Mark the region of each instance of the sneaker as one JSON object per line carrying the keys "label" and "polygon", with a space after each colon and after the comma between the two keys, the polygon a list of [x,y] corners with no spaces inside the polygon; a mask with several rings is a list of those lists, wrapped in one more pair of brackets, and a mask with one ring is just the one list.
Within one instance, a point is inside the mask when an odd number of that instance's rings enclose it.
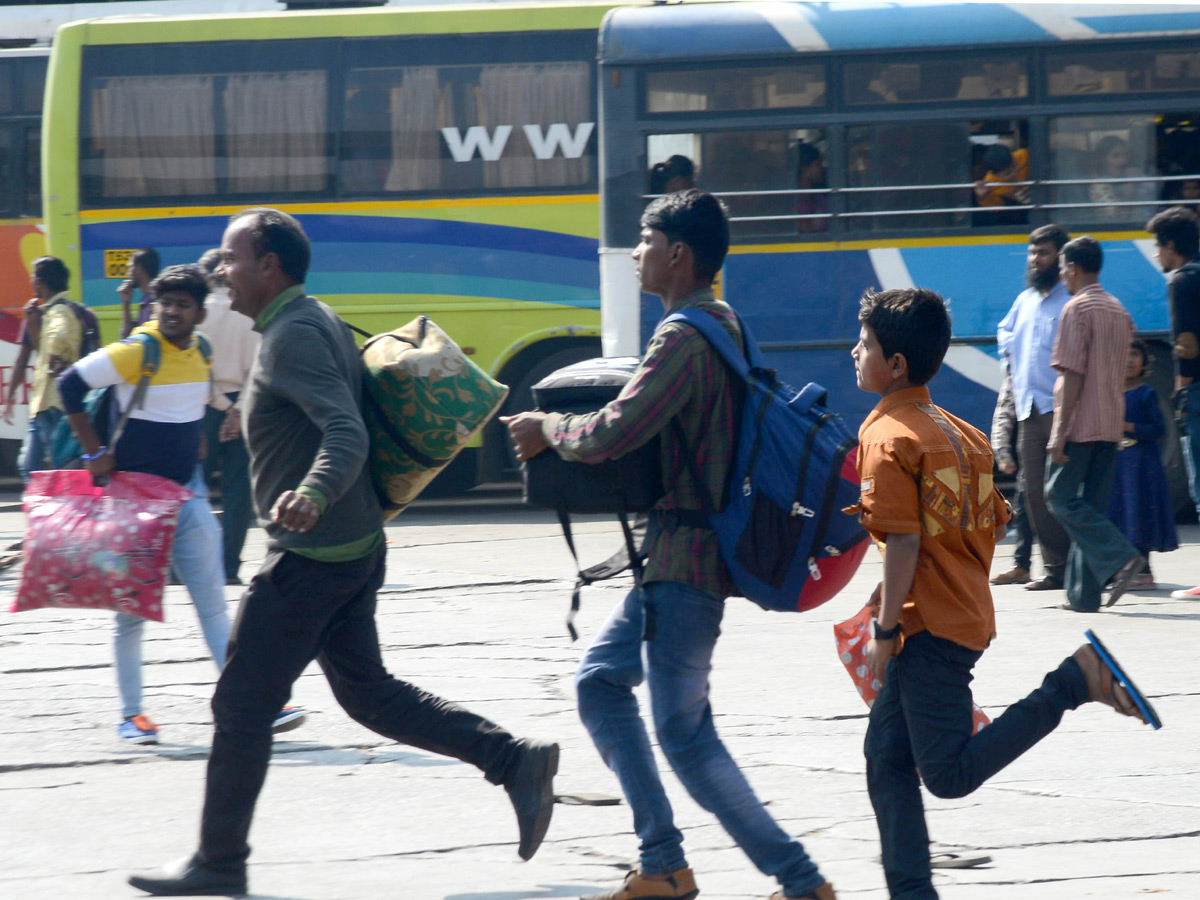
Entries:
{"label": "sneaker", "polygon": [[1200,586],[1199,586],[1188,589],[1184,589],[1173,591],[1170,596],[1174,599],[1200,599]]}
{"label": "sneaker", "polygon": [[666,875],[646,876],[638,869],[629,872],[621,886],[615,890],[607,893],[588,896],[582,900],[691,900],[699,894],[691,868],[684,868]]}
{"label": "sneaker", "polygon": [[1030,580],[1030,574],[1029,569],[1017,566],[990,579],[990,584],[995,585],[1024,584]]}
{"label": "sneaker", "polygon": [[287,706],[278,711],[272,726],[272,733],[277,734],[290,731],[300,727],[306,719],[307,713],[303,708],[296,706]]}
{"label": "sneaker", "polygon": [[118,726],[118,735],[126,743],[139,745],[146,744],[156,744],[158,740],[158,726],[146,715],[137,715],[126,719]]}

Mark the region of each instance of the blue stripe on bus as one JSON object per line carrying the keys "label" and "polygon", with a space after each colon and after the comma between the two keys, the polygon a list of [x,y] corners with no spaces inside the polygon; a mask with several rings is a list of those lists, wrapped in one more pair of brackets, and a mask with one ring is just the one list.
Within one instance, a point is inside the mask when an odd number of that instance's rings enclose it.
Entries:
{"label": "blue stripe on bus", "polygon": [[377,243],[328,242],[320,244],[320,271],[414,273],[435,276],[465,273],[492,278],[526,280],[589,289],[594,292],[599,291],[599,271],[596,257],[583,261],[554,255],[506,251],[487,248],[472,248],[432,243],[399,243],[383,248]]}
{"label": "blue stripe on bus", "polygon": [[854,4],[815,4],[811,7],[813,24],[834,51],[856,49],[985,44],[1056,39],[1047,30],[1014,9],[999,4],[967,3],[929,6],[894,3],[858,3]]}
{"label": "blue stripe on bus", "polygon": [[[337,241],[397,243],[404,241],[546,254],[598,263],[597,239],[551,231],[427,218],[309,214],[297,216],[314,245]],[[183,244],[209,247],[218,246],[228,221],[226,216],[190,216],[84,224],[81,229],[81,246],[83,251],[113,248],[127,249],[148,246],[159,248]]]}
{"label": "blue stripe on bus", "polygon": [[1200,30],[1200,12],[1183,11],[1181,12],[1152,12],[1130,14],[1078,16],[1078,21],[1097,32],[1104,35]]}
{"label": "blue stripe on bus", "polygon": [[452,221],[433,218],[328,215],[310,216],[298,216],[314,244],[330,242],[395,243],[407,242],[535,253],[582,260],[598,265],[598,243],[596,239],[549,231],[499,225]]}
{"label": "blue stripe on bus", "polygon": [[151,246],[158,248],[180,245],[202,246],[206,249],[219,246],[228,220],[227,216],[188,216],[178,217],[126,220],[104,223],[83,223],[80,229],[81,251],[112,249],[130,249]]}
{"label": "blue stripe on bus", "polygon": [[355,295],[449,295],[453,297],[480,298],[557,304],[588,309],[600,309],[599,287],[587,288],[525,280],[460,275],[415,273],[402,275],[391,272],[334,271],[322,272],[313,271],[307,280],[306,288],[318,297],[328,294]]}

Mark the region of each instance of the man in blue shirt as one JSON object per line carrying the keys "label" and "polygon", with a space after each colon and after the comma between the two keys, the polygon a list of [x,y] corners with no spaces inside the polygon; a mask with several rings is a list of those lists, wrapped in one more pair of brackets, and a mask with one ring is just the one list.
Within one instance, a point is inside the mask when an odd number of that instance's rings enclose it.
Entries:
{"label": "man in blue shirt", "polygon": [[1054,590],[1063,588],[1065,563],[1070,544],[1067,534],[1046,507],[1044,491],[1047,446],[1053,421],[1055,380],[1058,374],[1050,363],[1062,310],[1071,297],[1059,276],[1059,253],[1071,236],[1060,226],[1052,224],[1037,228],[1030,234],[1027,261],[1027,289],[1018,296],[1009,312],[999,324],[997,335],[1000,354],[1008,363],[1018,423],[1017,452],[1019,465],[1018,480],[1032,527],[1041,548],[1044,571],[1043,578],[1025,584],[1027,590]]}

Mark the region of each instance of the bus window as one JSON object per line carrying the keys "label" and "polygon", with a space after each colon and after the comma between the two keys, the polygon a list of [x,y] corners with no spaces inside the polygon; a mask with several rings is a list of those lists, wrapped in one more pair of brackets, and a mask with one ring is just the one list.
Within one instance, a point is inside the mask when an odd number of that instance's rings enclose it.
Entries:
{"label": "bus window", "polygon": [[23,182],[24,192],[24,202],[20,212],[21,216],[40,217],[42,212],[41,179],[41,132],[39,126],[27,126],[25,130],[24,178]]}
{"label": "bus window", "polygon": [[1200,51],[1180,48],[1153,50],[1113,50],[1106,47],[1093,52],[1076,52],[1051,55],[1047,61],[1047,78],[1048,94],[1055,97],[1086,96],[1109,94],[1185,91],[1194,92],[1200,89]]}
{"label": "bus window", "polygon": [[[718,132],[699,135],[687,134],[650,135],[647,140],[647,158],[657,164],[681,157],[693,163],[693,183],[720,196],[730,212],[731,234],[735,239],[760,236],[790,236],[823,232],[829,229],[829,207],[824,164],[827,153],[827,137],[824,129]],[[653,189],[655,165],[648,174],[648,182]]]}
{"label": "bus window", "polygon": [[45,61],[40,58],[31,58],[19,61],[23,63],[18,67],[18,76],[16,104],[16,112],[23,114],[40,116],[42,110],[46,70]]}
{"label": "bus window", "polygon": [[461,191],[485,189],[555,188],[587,185],[593,177],[595,146],[591,116],[590,65],[584,62],[352,69],[347,76],[345,116],[339,172],[344,193]]}
{"label": "bus window", "polygon": [[216,193],[214,77],[202,75],[99,78],[90,91],[90,132],[85,136],[81,172],[85,193],[93,200],[124,197],[136,198],[204,195]]}
{"label": "bus window", "polygon": [[10,62],[8,63],[0,63],[0,115],[11,115],[15,109],[13,100],[15,75],[15,66]]}
{"label": "bus window", "polygon": [[1157,129],[1157,141],[1158,147],[1157,166],[1164,179],[1159,195],[1164,204],[1182,204],[1196,212],[1200,207],[1200,115],[1175,113],[1162,116]]}
{"label": "bus window", "polygon": [[971,138],[970,179],[973,185],[973,203],[981,209],[972,216],[973,226],[1012,226],[1028,224],[1032,197],[1027,120],[1002,120],[975,121],[970,125]]}
{"label": "bus window", "polygon": [[651,114],[704,111],[723,112],[756,109],[810,108],[826,105],[826,80],[824,67],[819,65],[769,67],[697,69],[661,71],[651,71],[646,74],[646,111]]}
{"label": "bus window", "polygon": [[329,153],[327,114],[326,72],[321,70],[228,74],[220,98],[224,119],[228,194],[266,193],[308,193],[324,190],[332,169]]}
{"label": "bus window", "polygon": [[887,62],[850,62],[844,67],[845,101],[850,106],[882,104],[1015,99],[1028,96],[1028,67],[1024,58],[1000,57],[934,59],[919,61]]}
{"label": "bus window", "polygon": [[845,203],[846,229],[854,232],[944,228],[966,224],[971,205],[969,122],[929,121],[851,126],[846,133]]}
{"label": "bus window", "polygon": [[1051,208],[1059,210],[1055,220],[1065,223],[1144,223],[1156,208],[1152,204],[1159,192],[1155,162],[1157,117],[1145,114],[1057,117],[1049,120],[1052,190]]}
{"label": "bus window", "polygon": [[14,162],[14,150],[13,127],[0,125],[0,218],[13,216],[16,211],[14,207],[18,199],[12,196],[12,186],[15,181],[13,168]]}

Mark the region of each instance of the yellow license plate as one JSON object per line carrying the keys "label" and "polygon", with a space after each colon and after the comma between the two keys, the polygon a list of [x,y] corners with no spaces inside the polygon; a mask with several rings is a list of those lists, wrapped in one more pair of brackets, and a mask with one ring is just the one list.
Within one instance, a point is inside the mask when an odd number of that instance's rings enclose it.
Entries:
{"label": "yellow license plate", "polygon": [[111,279],[123,279],[128,277],[128,266],[131,256],[137,252],[137,247],[133,249],[109,249],[104,251],[105,277]]}

